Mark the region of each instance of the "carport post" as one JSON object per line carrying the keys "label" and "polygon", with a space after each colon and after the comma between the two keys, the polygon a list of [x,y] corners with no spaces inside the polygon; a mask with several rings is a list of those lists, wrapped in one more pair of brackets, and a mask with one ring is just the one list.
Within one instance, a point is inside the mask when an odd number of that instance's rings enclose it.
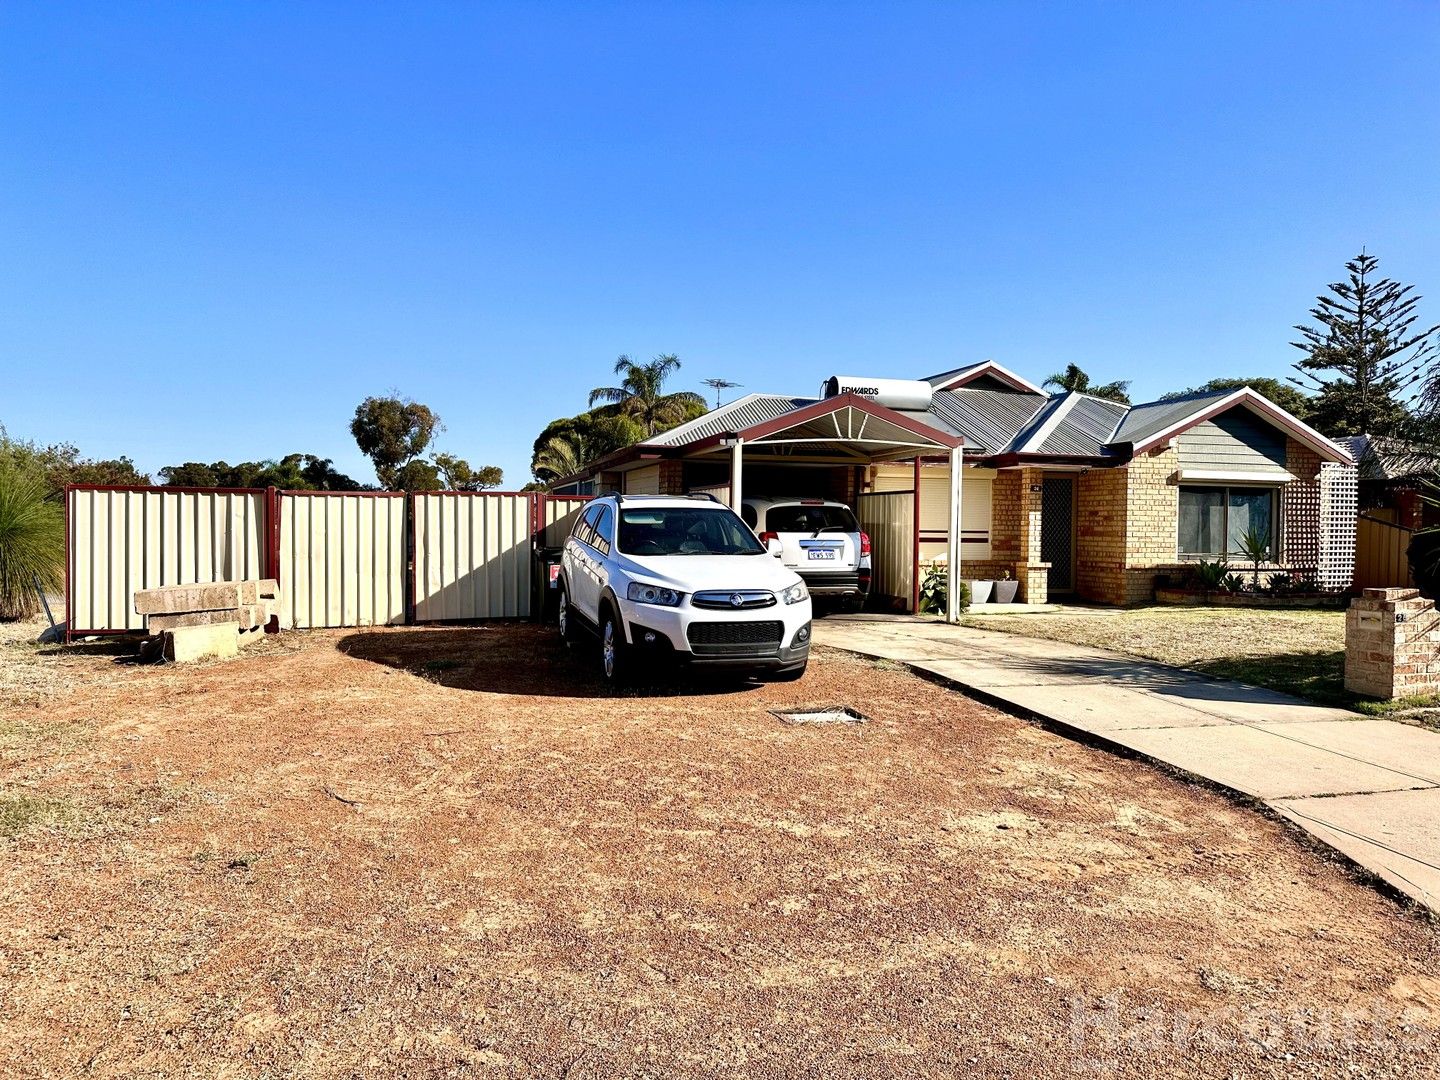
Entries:
{"label": "carport post", "polygon": [[958,446],[950,451],[950,514],[947,557],[948,563],[947,609],[946,620],[952,623],[958,622],[961,614],[959,588],[961,579],[962,543],[962,480],[963,448]]}
{"label": "carport post", "polygon": [[736,437],[731,444],[731,463],[730,504],[732,509],[737,513],[741,512],[742,504],[743,438]]}

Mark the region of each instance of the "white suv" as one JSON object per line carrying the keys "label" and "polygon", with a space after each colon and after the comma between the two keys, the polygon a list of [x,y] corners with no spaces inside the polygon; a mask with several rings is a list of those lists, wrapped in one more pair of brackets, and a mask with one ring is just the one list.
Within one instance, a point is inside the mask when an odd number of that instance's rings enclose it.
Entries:
{"label": "white suv", "polygon": [[563,549],[559,579],[560,634],[571,645],[585,628],[599,635],[606,680],[623,683],[643,661],[677,660],[692,664],[771,673],[782,679],[797,679],[805,672],[810,645],[812,605],[805,584],[769,550],[731,509],[707,496],[606,496],[593,500],[576,523]]}
{"label": "white suv", "polygon": [[851,508],[842,502],[793,497],[745,499],[742,508],[743,518],[764,543],[779,540],[782,562],[799,574],[813,596],[837,598],[853,609],[862,607],[871,587],[871,540],[861,528]]}

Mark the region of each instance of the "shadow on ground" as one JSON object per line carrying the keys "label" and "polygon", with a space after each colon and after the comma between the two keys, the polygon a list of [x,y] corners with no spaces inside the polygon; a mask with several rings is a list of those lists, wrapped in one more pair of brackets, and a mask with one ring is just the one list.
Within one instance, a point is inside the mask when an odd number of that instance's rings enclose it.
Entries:
{"label": "shadow on ground", "polygon": [[620,692],[605,685],[600,673],[598,648],[587,643],[566,650],[553,627],[511,622],[462,627],[407,628],[403,631],[365,631],[348,635],[337,642],[337,649],[348,656],[397,669],[449,688],[472,691],[553,698],[660,697],[730,694],[757,689],[761,683],[732,674],[699,675],[667,669]]}

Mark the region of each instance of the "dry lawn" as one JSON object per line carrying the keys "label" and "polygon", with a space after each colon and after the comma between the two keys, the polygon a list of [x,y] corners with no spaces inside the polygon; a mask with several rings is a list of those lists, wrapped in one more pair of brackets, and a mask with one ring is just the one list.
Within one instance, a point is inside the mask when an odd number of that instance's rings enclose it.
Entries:
{"label": "dry lawn", "polygon": [[[598,687],[591,663],[563,654],[549,633],[520,625],[291,634],[237,660],[185,668],[121,667],[105,651],[5,654],[3,661],[60,669],[66,685],[47,701],[4,700],[0,860],[0,1043],[8,1075],[760,1077],[1147,1075],[1419,1075],[1435,1068],[1440,1006],[1440,944],[1435,927],[1369,889],[1267,818],[1136,764],[1072,743],[887,666],[823,652],[801,683],[738,687],[684,684],[616,698]],[[860,726],[787,726],[769,710],[802,703],[854,705],[871,718]]]}
{"label": "dry lawn", "polygon": [[1108,649],[1303,696],[1328,705],[1353,705],[1356,701],[1343,687],[1344,613],[1338,610],[1153,607],[1127,610],[1099,609],[1051,614],[1004,615],[986,614],[967,617],[966,625]]}

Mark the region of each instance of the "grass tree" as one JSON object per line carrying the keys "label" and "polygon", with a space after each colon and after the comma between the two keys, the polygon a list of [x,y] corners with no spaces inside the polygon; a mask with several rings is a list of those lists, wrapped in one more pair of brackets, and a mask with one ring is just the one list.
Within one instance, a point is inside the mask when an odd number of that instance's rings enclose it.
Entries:
{"label": "grass tree", "polygon": [[63,509],[59,503],[47,499],[47,487],[43,474],[36,470],[23,468],[14,462],[0,459],[0,622],[32,617],[40,608],[36,587],[49,591],[62,588],[65,550]]}
{"label": "grass tree", "polygon": [[626,355],[621,355],[615,364],[614,373],[623,377],[619,386],[594,388],[589,395],[589,403],[592,407],[601,402],[618,405],[622,413],[633,417],[642,426],[646,438],[706,411],[706,403],[702,395],[689,391],[664,393],[664,384],[681,366],[681,360],[675,354],[665,354],[643,364],[636,363]]}

